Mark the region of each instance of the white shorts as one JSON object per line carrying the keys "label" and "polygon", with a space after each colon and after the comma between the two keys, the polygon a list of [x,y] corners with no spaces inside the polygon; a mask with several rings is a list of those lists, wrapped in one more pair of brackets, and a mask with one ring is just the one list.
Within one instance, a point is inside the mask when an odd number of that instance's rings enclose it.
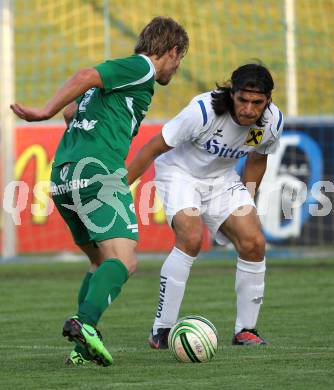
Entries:
{"label": "white shorts", "polygon": [[219,245],[227,245],[230,241],[224,234],[219,231],[220,227],[229,216],[240,207],[248,205],[256,207],[252,198],[247,189],[240,180],[240,178],[235,171],[229,171],[228,175],[215,179],[210,178],[202,179],[194,177],[188,173],[175,166],[169,166],[158,163],[156,167],[155,185],[159,197],[162,202],[166,216],[169,225],[172,226],[172,221],[177,212],[187,208],[195,208],[199,211],[204,223],[207,225],[212,236]]}

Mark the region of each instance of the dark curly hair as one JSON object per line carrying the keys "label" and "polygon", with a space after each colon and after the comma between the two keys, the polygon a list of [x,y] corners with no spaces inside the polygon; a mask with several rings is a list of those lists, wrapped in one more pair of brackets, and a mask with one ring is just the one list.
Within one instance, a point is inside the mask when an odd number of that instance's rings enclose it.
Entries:
{"label": "dark curly hair", "polygon": [[[216,84],[218,88],[211,93],[211,103],[215,114],[219,116],[224,114],[227,112],[234,113],[234,104],[230,94],[239,91],[250,91],[255,90],[260,93],[265,94],[269,99],[274,86],[274,82],[268,69],[264,66],[260,64],[251,63],[238,67],[232,74],[231,79],[222,86]],[[264,126],[263,114],[256,123],[257,126]]]}

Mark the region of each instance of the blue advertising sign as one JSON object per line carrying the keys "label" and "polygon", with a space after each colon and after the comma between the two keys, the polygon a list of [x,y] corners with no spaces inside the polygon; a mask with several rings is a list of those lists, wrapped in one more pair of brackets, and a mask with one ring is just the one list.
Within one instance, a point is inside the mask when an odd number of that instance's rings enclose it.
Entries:
{"label": "blue advertising sign", "polygon": [[[287,121],[281,140],[280,147],[277,152],[269,157],[267,170],[262,182],[257,198],[257,207],[267,241],[273,243],[299,245],[311,245],[332,244],[334,239],[334,218],[332,208],[334,197],[334,120],[319,120],[300,119],[296,121]],[[238,170],[242,170],[244,162],[240,160]]]}

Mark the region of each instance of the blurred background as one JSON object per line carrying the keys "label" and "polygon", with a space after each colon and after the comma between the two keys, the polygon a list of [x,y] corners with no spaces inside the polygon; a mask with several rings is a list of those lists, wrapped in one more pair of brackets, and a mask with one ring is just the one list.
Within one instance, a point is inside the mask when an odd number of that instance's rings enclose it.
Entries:
{"label": "blurred background", "polygon": [[[160,129],[162,124],[178,112],[194,95],[213,89],[216,82],[223,83],[239,65],[259,59],[269,68],[275,81],[273,100],[285,115],[286,129],[280,151],[272,160],[268,181],[282,184],[278,196],[271,197],[269,207],[261,218],[267,239],[273,246],[286,247],[309,245],[318,252],[320,248],[329,251],[334,239],[334,220],[331,205],[333,201],[333,162],[334,52],[333,48],[334,26],[334,0],[237,0],[233,1],[221,0],[86,0],[1,0],[2,30],[2,51],[0,56],[3,65],[1,69],[2,91],[1,110],[3,193],[10,177],[27,182],[29,190],[25,207],[15,212],[21,222],[12,229],[13,207],[2,213],[2,234],[6,256],[39,252],[75,251],[68,233],[56,213],[45,215],[45,209],[51,209],[50,202],[42,199],[43,190],[33,191],[37,183],[48,178],[54,152],[64,127],[61,115],[42,125],[27,125],[9,118],[8,101],[15,100],[26,105],[42,106],[72,74],[81,68],[95,65],[107,59],[131,55],[140,30],[155,16],[160,15],[173,17],[187,29],[190,40],[190,48],[176,76],[167,88],[158,87],[143,127],[150,136]],[[167,251],[173,244],[173,239],[166,225],[163,212],[158,210],[150,215],[150,227],[142,226],[140,251]],[[39,215],[33,215],[30,204],[38,204],[43,209]],[[130,157],[145,141],[136,139]],[[268,204],[268,198],[260,194],[258,201],[260,205]],[[321,215],[313,215],[309,206],[323,211]],[[205,250],[213,249],[213,245],[207,236]],[[153,178],[152,169],[142,181]],[[153,193],[150,203],[159,203]],[[290,218],[286,218],[286,209],[291,209]],[[133,195],[138,202],[138,192]]]}
{"label": "blurred background", "polygon": [[333,111],[334,91],[333,65],[334,61],[333,38],[334,34],[334,4],[332,0],[297,0],[293,1],[261,0],[144,0],[140,2],[133,0],[104,1],[100,0],[14,0],[15,20],[16,99],[27,104],[40,105],[77,69],[102,62],[106,59],[126,56],[132,53],[138,35],[142,29],[154,16],[164,15],[173,17],[187,29],[190,40],[190,47],[178,74],[170,88],[159,88],[147,119],[154,120],[165,120],[171,117],[194,95],[214,88],[216,82],[222,83],[228,79],[235,68],[254,59],[259,59],[272,70],[275,83],[274,101],[286,114],[287,108],[287,70],[289,66],[288,50],[288,15],[289,3],[294,5],[293,36],[289,37],[296,42],[295,49],[296,77],[298,103],[295,115],[331,115]]}

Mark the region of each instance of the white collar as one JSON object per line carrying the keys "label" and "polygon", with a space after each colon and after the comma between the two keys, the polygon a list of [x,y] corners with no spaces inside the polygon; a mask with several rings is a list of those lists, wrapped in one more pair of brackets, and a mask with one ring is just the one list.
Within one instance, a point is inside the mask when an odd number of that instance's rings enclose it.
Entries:
{"label": "white collar", "polygon": [[138,55],[143,57],[149,64],[152,69],[153,67],[154,75],[156,75],[156,71],[155,67],[153,63],[149,57],[143,54],[138,54]]}

